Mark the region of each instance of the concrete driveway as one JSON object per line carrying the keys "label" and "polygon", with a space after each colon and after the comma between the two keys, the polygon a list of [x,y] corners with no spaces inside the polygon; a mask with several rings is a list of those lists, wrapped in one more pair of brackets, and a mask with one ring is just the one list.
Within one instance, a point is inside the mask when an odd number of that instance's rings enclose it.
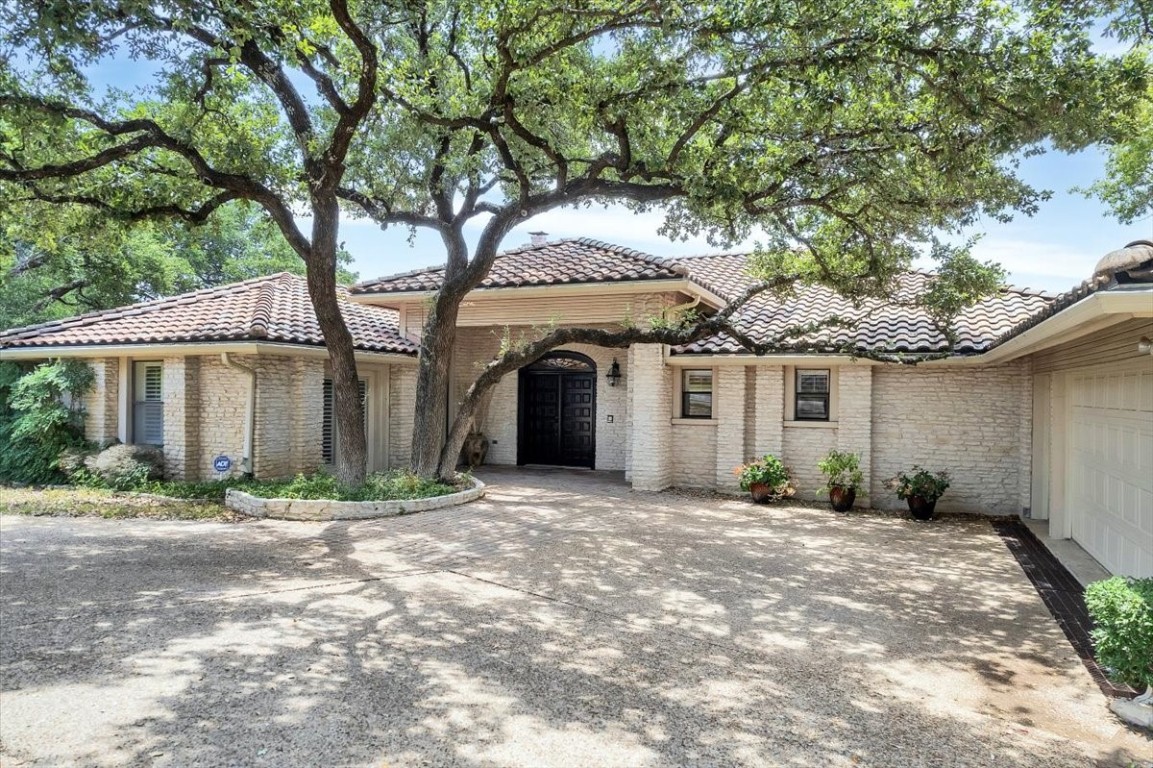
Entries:
{"label": "concrete driveway", "polygon": [[489,471],[490,495],[474,505],[388,520],[351,523],[206,523],[3,517],[0,569],[0,762],[4,765],[472,766],[733,765],[830,766],[1090,766],[1153,755],[1153,743],[1120,726],[1009,553],[985,522],[955,520],[926,525],[889,518],[630,491],[610,475]]}

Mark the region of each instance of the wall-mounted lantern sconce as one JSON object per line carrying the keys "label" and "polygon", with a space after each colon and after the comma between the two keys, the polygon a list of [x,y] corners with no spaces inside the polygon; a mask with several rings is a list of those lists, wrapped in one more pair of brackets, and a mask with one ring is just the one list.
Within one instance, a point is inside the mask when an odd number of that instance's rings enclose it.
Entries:
{"label": "wall-mounted lantern sconce", "polygon": [[616,387],[622,376],[619,364],[615,357],[606,375],[606,378],[610,387]]}
{"label": "wall-mounted lantern sconce", "polygon": [[1153,355],[1153,342],[1147,337],[1142,337],[1138,342],[1137,346],[1139,354],[1149,354]]}

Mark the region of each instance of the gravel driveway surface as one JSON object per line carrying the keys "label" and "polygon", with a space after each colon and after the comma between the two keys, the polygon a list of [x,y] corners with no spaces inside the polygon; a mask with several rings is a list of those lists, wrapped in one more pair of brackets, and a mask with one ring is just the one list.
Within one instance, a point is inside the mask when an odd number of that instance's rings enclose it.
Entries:
{"label": "gravel driveway surface", "polygon": [[601,474],[486,471],[489,496],[473,505],[378,521],[323,523],[220,523],[5,517],[0,522],[0,757],[1,765],[343,766],[584,766],[751,765],[796,766],[1097,766],[1153,757],[1153,742],[1120,726],[1008,551],[985,522],[950,520],[928,525],[884,517],[665,494],[632,493],[619,479]]}

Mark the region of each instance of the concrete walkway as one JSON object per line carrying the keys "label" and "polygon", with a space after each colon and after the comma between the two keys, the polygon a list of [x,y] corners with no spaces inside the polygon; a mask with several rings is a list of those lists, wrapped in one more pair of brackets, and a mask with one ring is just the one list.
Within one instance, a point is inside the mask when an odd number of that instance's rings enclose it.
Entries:
{"label": "concrete walkway", "polygon": [[354,523],[255,522],[235,524],[10,517],[0,519],[0,762],[4,765],[472,766],[737,765],[806,766],[1095,766],[1153,758],[1153,742],[1120,726],[1000,539],[981,521],[914,522],[796,507],[768,507],[676,494],[633,494],[616,475],[486,470],[491,493],[480,503],[406,517]]}

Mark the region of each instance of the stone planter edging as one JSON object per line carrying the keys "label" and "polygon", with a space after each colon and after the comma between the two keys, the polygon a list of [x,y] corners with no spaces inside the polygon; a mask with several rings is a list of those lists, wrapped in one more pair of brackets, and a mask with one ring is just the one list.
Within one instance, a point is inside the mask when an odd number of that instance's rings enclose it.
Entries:
{"label": "stone planter edging", "polygon": [[473,488],[446,495],[411,500],[375,501],[346,501],[260,498],[236,489],[230,489],[226,492],[225,505],[238,513],[257,518],[312,521],[355,520],[394,516],[455,506],[473,501],[485,495],[485,484],[476,478],[472,478]]}

